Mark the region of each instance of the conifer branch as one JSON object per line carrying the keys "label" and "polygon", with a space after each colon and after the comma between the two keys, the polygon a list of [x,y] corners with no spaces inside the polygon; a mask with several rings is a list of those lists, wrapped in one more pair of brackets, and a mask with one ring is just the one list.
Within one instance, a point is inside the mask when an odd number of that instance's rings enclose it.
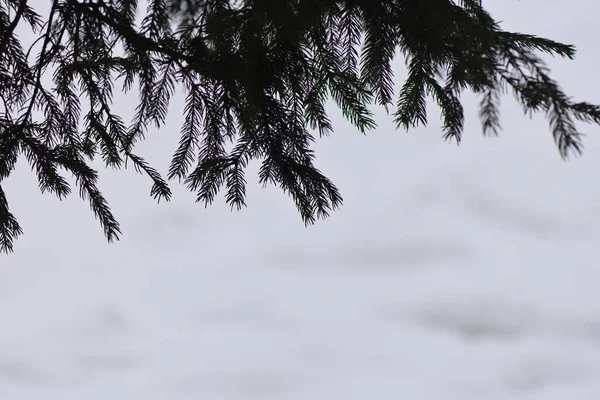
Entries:
{"label": "conifer branch", "polygon": [[[61,173],[71,172],[81,197],[88,201],[108,240],[117,240],[121,229],[98,187],[98,173],[88,163],[100,156],[107,167],[121,168],[131,164],[152,179],[151,197],[169,200],[172,192],[160,173],[134,150],[151,130],[165,127],[171,101],[179,88],[184,93],[183,122],[167,174],[168,180],[179,180],[196,194],[197,201],[209,206],[223,188],[226,203],[238,210],[246,205],[247,165],[253,159],[261,162],[257,180],[262,184],[274,184],[290,195],[305,224],[311,224],[342,205],[342,197],[333,183],[317,168],[312,147],[316,135],[325,136],[334,132],[325,104],[331,98],[350,122],[363,134],[376,126],[371,105],[394,106],[393,117],[398,127],[406,129],[427,124],[427,99],[432,98],[441,110],[444,139],[464,140],[464,112],[460,97],[467,89],[480,96],[479,113],[484,134],[500,134],[499,101],[509,88],[526,113],[545,113],[560,155],[565,158],[583,151],[579,122],[600,124],[600,105],[575,100],[563,92],[539,54],[547,54],[574,59],[575,47],[529,34],[504,31],[478,0],[280,0],[266,1],[235,0],[148,0],[147,10],[140,10],[137,0],[86,1],[82,0],[53,0],[47,19],[43,20],[25,0],[0,0],[0,182],[11,174],[19,157],[25,155],[38,179],[40,190],[54,193],[61,200],[73,190]],[[12,251],[14,239],[22,232],[0,187],[0,251]],[[139,84],[139,97],[134,117],[128,122],[113,105],[114,85],[120,81],[123,95]],[[409,74],[396,95],[392,64],[402,54]],[[25,49],[15,32],[25,23],[37,37]],[[141,11],[140,26],[134,22]]]}

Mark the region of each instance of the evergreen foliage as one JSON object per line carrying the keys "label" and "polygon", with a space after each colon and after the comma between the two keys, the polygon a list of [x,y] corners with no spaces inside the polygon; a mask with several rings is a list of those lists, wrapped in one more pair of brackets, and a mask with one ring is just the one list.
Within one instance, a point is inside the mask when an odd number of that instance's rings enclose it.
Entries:
{"label": "evergreen foliage", "polygon": [[[133,150],[150,128],[163,126],[174,89],[181,86],[186,96],[180,141],[166,178],[182,181],[197,194],[197,200],[209,205],[223,186],[226,190],[226,201],[234,208],[245,206],[246,167],[250,159],[261,159],[259,182],[279,185],[293,200],[307,225],[340,206],[342,199],[335,185],[316,168],[311,144],[317,135],[328,135],[333,131],[324,104],[331,97],[350,121],[363,133],[376,126],[369,105],[377,104],[392,108],[397,127],[409,128],[427,122],[426,99],[431,96],[441,109],[444,137],[461,142],[464,119],[459,93],[466,89],[481,95],[480,114],[485,134],[498,134],[500,127],[498,108],[501,94],[510,89],[527,112],[545,112],[562,157],[581,152],[581,136],[576,127],[576,121],[600,123],[600,106],[570,99],[553,79],[539,54],[546,53],[573,59],[575,47],[531,35],[504,31],[477,0],[150,0],[143,5],[137,0],[51,0],[49,12],[35,9],[28,0],[0,0],[0,182],[11,174],[20,155],[25,157],[37,175],[41,192],[50,191],[61,199],[72,191],[63,173],[71,174],[81,197],[88,200],[109,241],[118,239],[120,228],[97,185],[98,173],[89,164],[99,155],[106,166],[119,168],[130,164],[152,179],[151,196],[168,201],[172,195],[165,179]],[[0,185],[0,250],[12,251],[13,241],[22,231]],[[112,107],[113,92],[126,93],[135,85],[139,86],[139,101],[132,121],[124,121]],[[396,97],[391,63],[396,55],[404,55],[409,74]],[[17,35],[17,29],[30,31],[37,40],[27,47]]]}

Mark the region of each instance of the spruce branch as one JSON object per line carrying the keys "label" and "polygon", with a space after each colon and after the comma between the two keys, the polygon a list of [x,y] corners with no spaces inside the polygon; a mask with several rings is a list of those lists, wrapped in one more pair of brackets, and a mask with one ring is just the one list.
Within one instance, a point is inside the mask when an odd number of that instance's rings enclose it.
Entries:
{"label": "spruce branch", "polygon": [[[460,94],[468,90],[480,96],[479,115],[484,135],[499,134],[501,126],[499,103],[509,88],[526,113],[544,113],[562,158],[582,152],[583,144],[579,123],[600,124],[600,106],[570,98],[553,78],[540,54],[574,59],[575,46],[528,34],[504,31],[478,0],[276,0],[262,1],[240,0],[150,0],[144,11],[137,0],[88,1],[80,0],[53,0],[48,17],[43,19],[26,0],[0,0],[0,182],[11,174],[20,156],[24,156],[37,176],[40,190],[64,198],[72,190],[62,172],[72,173],[80,195],[89,202],[109,241],[118,239],[120,228],[98,186],[98,173],[88,164],[99,156],[111,169],[132,166],[152,179],[151,197],[169,200],[172,192],[158,170],[135,152],[136,147],[152,130],[164,128],[174,95],[181,89],[185,100],[179,143],[172,156],[166,179],[182,181],[196,195],[197,201],[209,206],[223,188],[226,202],[234,210],[246,206],[247,166],[251,160],[260,160],[258,183],[277,185],[291,197],[305,224],[311,224],[342,205],[342,198],[336,186],[317,168],[313,147],[316,135],[325,136],[334,132],[325,104],[332,98],[343,114],[363,134],[376,126],[371,105],[391,106],[397,95],[392,116],[399,129],[428,124],[427,102],[430,97],[440,108],[444,138],[463,141],[465,118]],[[11,251],[21,228],[9,210],[4,193],[0,187],[0,251]],[[124,96],[137,84],[139,96],[133,117],[127,120],[113,105],[116,83]],[[396,95],[392,65],[399,54],[405,58],[408,74]],[[22,23],[37,36],[26,48],[16,34]]]}
{"label": "spruce branch", "polygon": [[8,253],[13,251],[13,246],[14,240],[24,233],[22,229],[14,215],[10,212],[5,193],[1,184],[0,186],[0,252]]}

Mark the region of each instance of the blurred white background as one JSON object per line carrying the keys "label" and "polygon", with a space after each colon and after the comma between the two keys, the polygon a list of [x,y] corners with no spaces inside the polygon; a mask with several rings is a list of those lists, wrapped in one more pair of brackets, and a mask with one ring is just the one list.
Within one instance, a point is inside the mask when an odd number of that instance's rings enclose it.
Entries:
{"label": "blurred white background", "polygon": [[[0,398],[13,400],[62,399],[208,399],[419,400],[486,399],[597,400],[600,396],[600,188],[597,177],[600,166],[600,127],[586,126],[584,157],[562,162],[544,116],[526,117],[510,95],[504,99],[502,122],[504,130],[499,138],[482,138],[476,99],[466,96],[467,126],[461,147],[443,141],[436,107],[431,106],[429,127],[396,132],[391,116],[378,113],[379,128],[364,137],[331,108],[336,134],[317,141],[317,164],[341,189],[345,205],[328,219],[305,229],[291,199],[274,187],[260,188],[255,174],[249,173],[248,209],[232,213],[222,199],[205,210],[183,186],[173,182],[174,201],[158,205],[149,197],[150,181],[132,171],[103,171],[101,185],[125,231],[120,243],[108,245],[87,204],[75,196],[61,203],[51,195],[40,195],[35,177],[24,162],[3,186],[26,233],[16,243],[14,254],[0,256]],[[553,76],[577,99],[599,103],[598,3],[590,0],[571,2],[532,0],[483,0],[486,7],[505,29],[534,34],[578,45],[576,61],[550,60]],[[138,151],[164,173],[177,144],[183,101],[180,96],[172,103],[168,128],[152,132]],[[119,97],[115,103],[131,117],[133,97]],[[404,80],[404,69],[398,69],[398,83]]]}

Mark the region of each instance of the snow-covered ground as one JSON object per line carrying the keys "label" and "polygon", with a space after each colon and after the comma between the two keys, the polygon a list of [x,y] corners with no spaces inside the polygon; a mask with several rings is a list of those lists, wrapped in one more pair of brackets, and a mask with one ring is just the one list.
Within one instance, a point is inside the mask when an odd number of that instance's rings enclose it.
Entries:
{"label": "snow-covered ground", "polygon": [[[390,117],[380,115],[380,128],[364,137],[338,119],[336,135],[317,142],[319,166],[338,184],[345,198],[344,208],[313,227],[304,228],[291,200],[274,188],[249,187],[248,209],[233,213],[221,202],[207,209],[193,203],[194,196],[175,184],[174,202],[156,206],[148,195],[149,182],[132,171],[104,173],[102,186],[125,230],[122,242],[108,246],[86,205],[75,197],[62,203],[38,193],[35,180],[25,165],[9,180],[6,188],[13,209],[26,230],[11,256],[0,255],[0,398],[13,400],[270,399],[354,400],[377,399],[596,400],[600,398],[600,191],[597,176],[600,166],[600,128],[588,127],[584,157],[565,163],[560,160],[543,117],[525,118],[510,97],[503,111],[504,132],[500,138],[480,138],[477,109],[470,109],[464,143],[459,147],[442,142],[435,108],[431,108],[432,126],[407,133],[394,130]],[[578,44],[580,54],[575,62],[554,61],[551,66],[568,93],[598,103],[597,46],[589,37],[598,36],[600,29],[592,19],[595,2],[581,1],[577,7],[566,7],[564,2],[532,1],[490,1],[489,7],[507,28],[526,31]],[[171,111],[173,128],[156,132],[139,151],[164,171],[176,142],[180,119],[175,102]]]}

